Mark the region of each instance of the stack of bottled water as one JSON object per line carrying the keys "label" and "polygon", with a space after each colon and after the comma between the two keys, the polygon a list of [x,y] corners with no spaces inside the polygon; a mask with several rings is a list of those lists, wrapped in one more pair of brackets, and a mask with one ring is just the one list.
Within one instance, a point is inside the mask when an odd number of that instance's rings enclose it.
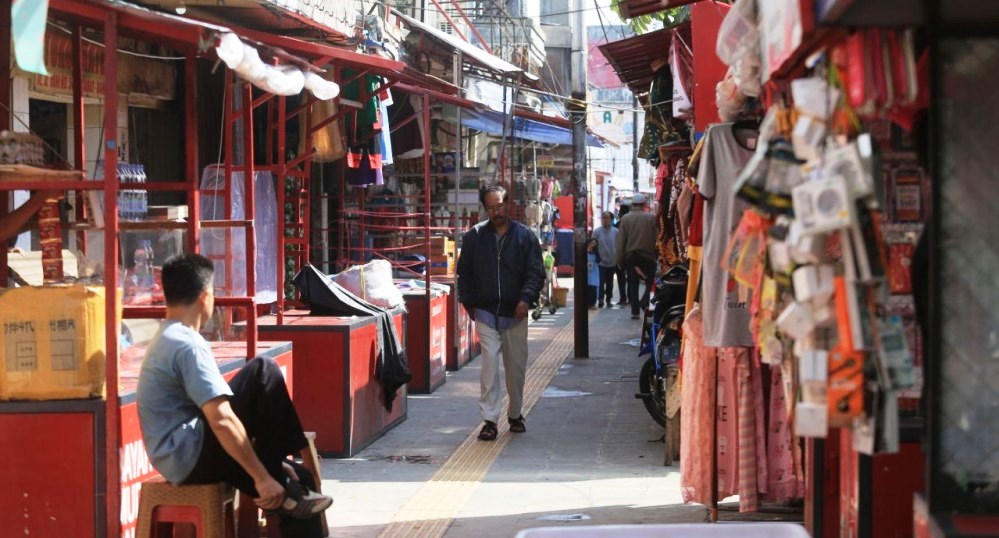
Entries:
{"label": "stack of bottled water", "polygon": [[143,165],[120,162],[117,165],[117,171],[120,187],[118,195],[118,208],[119,218],[126,221],[141,221],[146,219],[148,212],[148,193],[144,188],[147,178]]}

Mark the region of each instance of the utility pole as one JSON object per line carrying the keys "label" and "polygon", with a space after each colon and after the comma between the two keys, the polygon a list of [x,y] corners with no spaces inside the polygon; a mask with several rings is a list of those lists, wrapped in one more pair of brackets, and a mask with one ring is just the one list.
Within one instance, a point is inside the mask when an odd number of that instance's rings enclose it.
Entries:
{"label": "utility pole", "polygon": [[574,207],[574,358],[589,358],[587,290],[587,266],[586,243],[588,239],[587,227],[588,185],[587,179],[586,132],[587,109],[586,104],[586,29],[584,23],[583,0],[573,0],[571,26],[572,38],[571,61],[571,98],[568,104],[568,110],[572,126],[572,153],[573,169],[571,179]]}
{"label": "utility pole", "polygon": [[638,147],[639,143],[638,134],[638,123],[639,119],[638,108],[638,98],[633,93],[633,127],[632,132],[633,136],[632,147],[633,153],[632,157],[633,173],[633,191],[636,195],[639,191],[639,177],[638,154]]}

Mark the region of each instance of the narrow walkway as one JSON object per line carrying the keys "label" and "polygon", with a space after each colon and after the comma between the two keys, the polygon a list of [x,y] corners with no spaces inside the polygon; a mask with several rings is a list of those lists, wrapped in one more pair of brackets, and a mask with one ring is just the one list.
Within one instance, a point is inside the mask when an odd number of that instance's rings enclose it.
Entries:
{"label": "narrow walkway", "polygon": [[415,536],[492,538],[513,536],[519,529],[542,526],[570,526],[621,523],[676,523],[705,521],[706,511],[702,506],[681,504],[678,467],[663,467],[662,431],[633,396],[638,389],[638,372],[645,358],[637,356],[638,321],[631,320],[627,309],[605,309],[590,313],[590,359],[573,359],[572,307],[532,322],[529,331],[530,360],[525,393],[526,434],[510,434],[503,420],[497,442],[480,442],[475,438],[481,423],[478,410],[480,359],[475,360],[458,372],[448,372],[447,382],[431,395],[409,396],[408,419],[352,459],[323,460],[324,490],[332,493],[336,501],[328,516],[333,537]]}

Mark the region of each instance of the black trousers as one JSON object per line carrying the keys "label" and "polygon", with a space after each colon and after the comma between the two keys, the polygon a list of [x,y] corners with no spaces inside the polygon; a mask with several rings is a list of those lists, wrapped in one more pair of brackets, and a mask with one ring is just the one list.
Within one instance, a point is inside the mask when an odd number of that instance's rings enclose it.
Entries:
{"label": "black trousers", "polygon": [[616,268],[616,276],[618,280],[619,296],[620,297],[619,301],[626,303],[628,301],[627,286],[627,273],[626,269],[622,268]]}
{"label": "black trousers", "polygon": [[[614,278],[617,271],[616,267],[609,267],[599,266],[600,282],[598,290],[598,298],[609,305],[612,300],[614,288]],[[624,299],[624,293],[619,296]]]}
{"label": "black trousers", "polygon": [[[649,301],[652,284],[655,274],[656,266],[655,261],[646,260],[637,255],[632,255],[627,257],[625,262],[628,274],[628,297],[632,315],[638,315],[642,306],[647,306]],[[646,285],[645,289],[639,302],[639,287],[643,281]],[[636,269],[641,270],[645,278],[640,277]]]}
{"label": "black trousers", "polygon": [[[271,476],[283,485],[285,478],[282,462],[290,455],[297,454],[308,445],[300,421],[294,408],[279,366],[273,359],[257,358],[248,361],[229,383],[234,395],[230,397],[230,405],[244,427],[258,457]],[[204,443],[197,464],[184,483],[210,483],[223,481],[254,498],[258,497],[252,478],[223,448],[212,430],[206,425]]]}

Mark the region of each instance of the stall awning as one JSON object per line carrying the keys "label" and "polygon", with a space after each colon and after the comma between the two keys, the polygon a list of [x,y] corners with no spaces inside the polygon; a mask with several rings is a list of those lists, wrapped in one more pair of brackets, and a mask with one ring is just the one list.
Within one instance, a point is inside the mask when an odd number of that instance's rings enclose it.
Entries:
{"label": "stall awning", "polygon": [[648,93],[654,73],[667,64],[667,59],[670,48],[670,42],[674,31],[679,32],[682,39],[689,43],[691,38],[691,29],[689,21],[678,25],[642,35],[603,44],[599,48],[622,82],[626,85],[637,95]]}
{"label": "stall awning", "polygon": [[172,12],[179,6],[184,6],[186,16],[226,24],[235,24],[243,27],[285,35],[293,35],[321,39],[344,39],[352,36],[357,10],[357,0],[338,0],[331,2],[309,2],[281,0],[187,0],[136,0],[137,3]]}
{"label": "stall awning", "polygon": [[393,9],[392,15],[399,18],[411,31],[417,31],[429,37],[435,41],[457,53],[461,53],[465,59],[491,72],[507,78],[514,79],[523,76],[527,81],[536,82],[539,78],[500,58],[461,39],[446,33]]}
{"label": "stall awning", "polygon": [[[514,137],[541,143],[567,145],[572,145],[572,134],[569,128],[552,125],[540,121],[514,116],[511,120]],[[467,127],[496,135],[502,135],[504,131],[504,125],[511,125],[505,122],[505,116],[500,112],[489,110],[465,110],[462,115],[462,124]],[[587,138],[587,145],[593,147],[603,147],[599,139],[588,133]]]}

